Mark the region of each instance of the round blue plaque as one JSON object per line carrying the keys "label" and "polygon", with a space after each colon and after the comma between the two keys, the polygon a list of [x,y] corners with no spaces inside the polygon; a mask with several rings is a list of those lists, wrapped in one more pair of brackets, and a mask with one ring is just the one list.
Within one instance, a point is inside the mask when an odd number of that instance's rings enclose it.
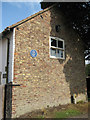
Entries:
{"label": "round blue plaque", "polygon": [[33,58],[37,56],[37,51],[35,50],[31,50],[30,54]]}

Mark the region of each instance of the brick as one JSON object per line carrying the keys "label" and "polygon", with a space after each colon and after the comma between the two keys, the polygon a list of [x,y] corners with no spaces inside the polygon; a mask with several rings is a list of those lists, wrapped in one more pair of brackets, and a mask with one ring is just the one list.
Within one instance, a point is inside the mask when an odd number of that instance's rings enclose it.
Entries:
{"label": "brick", "polygon": [[[16,83],[22,85],[20,86],[12,88],[13,105],[18,106],[16,107],[12,107],[12,117],[14,118],[21,115],[32,111],[36,109],[46,108],[49,104],[50,107],[57,106],[60,104],[66,104],[71,103],[71,95],[76,94],[77,94],[78,98],[76,99],[81,99],[85,100],[86,96],[86,87],[84,63],[84,46],[82,41],[69,25],[69,24],[66,18],[61,12],[54,8],[53,8],[43,13],[42,12],[43,20],[39,15],[32,19],[18,26],[19,30],[16,29],[15,34],[15,45],[14,66],[14,77],[13,84]],[[64,40],[65,42],[65,60],[50,58],[49,51],[49,36],[55,36],[60,38]],[[37,52],[37,57],[33,58],[30,55],[30,51],[34,48]],[[60,32],[56,33],[55,27],[58,23],[61,27]]]}

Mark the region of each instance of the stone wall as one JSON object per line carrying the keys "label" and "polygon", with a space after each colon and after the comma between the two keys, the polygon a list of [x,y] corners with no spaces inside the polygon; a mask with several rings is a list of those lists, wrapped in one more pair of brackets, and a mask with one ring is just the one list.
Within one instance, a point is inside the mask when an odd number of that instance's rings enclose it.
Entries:
{"label": "stone wall", "polygon": [[[30,20],[16,27],[15,34],[15,44],[14,65],[14,77],[13,84],[18,84],[22,85],[18,87],[14,86],[12,89],[12,117],[18,117],[21,115],[34,110],[37,109],[41,109],[48,106],[53,107],[53,106],[57,106],[60,104],[64,104],[71,103],[71,95],[76,94],[77,94],[77,99],[80,100],[85,100],[86,98],[86,85],[84,67],[84,46],[78,35],[70,27],[68,19],[56,8],[53,8],[43,13],[39,15],[38,15]],[[50,58],[49,51],[49,36],[53,36],[58,37],[64,40],[65,42],[65,60]],[[30,51],[34,48],[37,52],[37,57],[33,58],[30,55]],[[54,26],[58,24],[61,26],[61,30],[57,33]]]}

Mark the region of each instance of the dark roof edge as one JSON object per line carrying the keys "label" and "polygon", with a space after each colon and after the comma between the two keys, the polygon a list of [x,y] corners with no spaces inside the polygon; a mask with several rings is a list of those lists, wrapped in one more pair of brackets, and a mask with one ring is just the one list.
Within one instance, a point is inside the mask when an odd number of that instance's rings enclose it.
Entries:
{"label": "dark roof edge", "polygon": [[47,8],[36,13],[18,22],[10,26],[6,27],[2,33],[3,33],[8,30],[11,29],[12,29],[24,23],[24,22],[28,22],[26,21],[30,20],[35,17],[49,10],[58,4],[56,2],[55,4]]}

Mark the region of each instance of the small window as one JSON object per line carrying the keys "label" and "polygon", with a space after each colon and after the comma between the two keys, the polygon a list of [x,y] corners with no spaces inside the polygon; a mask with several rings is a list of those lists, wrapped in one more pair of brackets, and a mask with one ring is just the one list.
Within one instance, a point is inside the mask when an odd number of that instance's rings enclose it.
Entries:
{"label": "small window", "polygon": [[64,59],[65,57],[64,58],[65,54],[64,45],[64,40],[61,39],[56,37],[50,37],[50,57],[53,58],[59,58]]}

